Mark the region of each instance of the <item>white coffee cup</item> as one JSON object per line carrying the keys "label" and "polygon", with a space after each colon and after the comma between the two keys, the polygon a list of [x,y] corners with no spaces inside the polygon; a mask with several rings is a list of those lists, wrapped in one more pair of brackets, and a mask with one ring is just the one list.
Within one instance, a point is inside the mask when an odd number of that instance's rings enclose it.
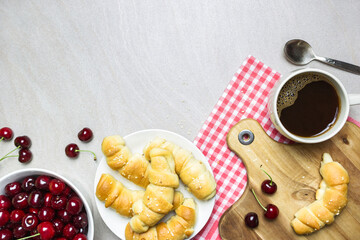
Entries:
{"label": "white coffee cup", "polygon": [[[329,139],[338,133],[342,128],[346,122],[349,114],[350,105],[360,104],[360,94],[348,94],[346,90],[341,82],[338,78],[331,74],[323,70],[310,68],[298,70],[292,73],[287,77],[277,82],[272,89],[269,94],[268,110],[269,110],[271,120],[274,125],[279,132],[286,137],[296,142],[303,143],[317,143],[325,141]],[[334,125],[322,134],[311,137],[304,137],[296,135],[288,131],[281,122],[278,114],[277,107],[277,102],[279,94],[282,88],[289,80],[298,75],[305,73],[317,73],[325,76],[336,90],[340,101],[339,106],[340,111],[338,114],[337,119]]]}

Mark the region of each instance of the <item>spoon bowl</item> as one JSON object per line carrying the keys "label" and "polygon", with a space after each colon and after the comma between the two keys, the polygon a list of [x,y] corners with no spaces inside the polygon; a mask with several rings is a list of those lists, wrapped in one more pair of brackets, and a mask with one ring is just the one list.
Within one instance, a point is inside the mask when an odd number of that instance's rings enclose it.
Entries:
{"label": "spoon bowl", "polygon": [[305,65],[309,63],[314,60],[320,61],[327,64],[340,69],[360,75],[360,67],[352,64],[347,63],[337,60],[325,57],[321,57],[316,55],[313,50],[310,44],[303,40],[299,39],[294,39],[287,42],[284,47],[284,53],[288,61],[296,65]]}
{"label": "spoon bowl", "polygon": [[314,52],[310,44],[305,41],[298,39],[294,39],[289,41],[285,44],[284,51],[286,58],[292,63],[298,65],[305,65],[309,63],[314,60],[315,60],[316,57]]}

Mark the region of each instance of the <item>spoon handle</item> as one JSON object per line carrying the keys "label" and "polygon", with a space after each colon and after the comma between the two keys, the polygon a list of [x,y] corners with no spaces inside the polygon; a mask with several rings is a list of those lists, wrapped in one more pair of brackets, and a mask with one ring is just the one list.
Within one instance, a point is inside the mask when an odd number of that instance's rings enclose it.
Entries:
{"label": "spoon handle", "polygon": [[338,68],[341,69],[360,75],[360,67],[355,65],[344,62],[337,60],[325,57],[318,57],[318,55],[315,59],[327,64]]}

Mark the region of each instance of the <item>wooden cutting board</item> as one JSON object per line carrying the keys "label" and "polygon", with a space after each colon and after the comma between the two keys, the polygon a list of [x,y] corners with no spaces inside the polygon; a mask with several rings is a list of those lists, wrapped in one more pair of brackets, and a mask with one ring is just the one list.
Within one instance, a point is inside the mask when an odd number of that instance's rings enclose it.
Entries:
{"label": "wooden cutting board", "polygon": [[[360,239],[360,128],[353,123],[347,122],[342,130],[330,140],[317,144],[284,144],[276,142],[267,135],[258,122],[252,119],[245,119],[236,124],[229,132],[227,136],[227,143],[230,149],[237,154],[245,164],[248,176],[248,184],[243,195],[224,213],[219,222],[219,233],[223,240],[246,239],[353,239]],[[309,204],[315,200],[315,193],[321,180],[319,172],[321,157],[324,152],[329,152],[334,161],[338,161],[347,169],[350,179],[348,194],[348,204],[338,217],[337,215],[334,223],[310,235],[300,236],[295,234],[290,224],[297,210]],[[280,211],[278,218],[272,221],[267,220],[263,215],[263,211],[256,201],[250,190],[251,186],[255,191],[259,199],[265,206],[270,203],[277,205]],[[261,192],[261,184],[268,176],[261,170],[260,166],[270,174],[279,187],[274,195],[267,195]],[[259,217],[259,227],[252,229],[245,226],[244,217],[248,212],[256,212]],[[248,136],[244,130],[250,130],[254,135],[254,141],[247,145],[242,144],[238,139],[239,133],[246,141]]]}

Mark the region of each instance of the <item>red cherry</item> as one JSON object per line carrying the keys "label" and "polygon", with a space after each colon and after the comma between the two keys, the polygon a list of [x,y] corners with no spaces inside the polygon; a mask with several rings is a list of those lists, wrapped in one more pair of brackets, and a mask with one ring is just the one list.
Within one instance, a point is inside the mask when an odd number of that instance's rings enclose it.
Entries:
{"label": "red cherry", "polygon": [[13,182],[11,183],[10,183],[6,185],[4,191],[5,189],[5,194],[9,197],[14,197],[14,196],[22,191],[21,186],[22,185],[18,182]]}
{"label": "red cherry", "polygon": [[62,193],[66,186],[64,182],[58,179],[53,179],[50,181],[49,188],[50,192],[55,195],[58,195]]}
{"label": "red cherry", "polygon": [[36,178],[32,176],[28,176],[27,178],[26,176],[22,182],[21,186],[22,188],[25,192],[29,192],[33,190],[35,187],[35,182]]}
{"label": "red cherry", "polygon": [[277,191],[277,187],[276,183],[270,180],[264,180],[262,183],[261,188],[264,193],[271,194],[275,193]]}
{"label": "red cherry", "polygon": [[59,235],[61,234],[64,227],[64,223],[61,219],[57,218],[52,221],[52,222],[54,226],[55,232],[58,236]]}
{"label": "red cherry", "polygon": [[33,144],[32,143],[29,137],[27,136],[18,136],[20,137],[16,137],[14,141],[15,146],[19,148],[31,148],[29,147]]}
{"label": "red cherry", "polygon": [[265,180],[263,181],[261,185],[261,188],[264,193],[271,194],[275,193],[277,191],[277,187],[276,183],[272,180],[271,176],[264,170],[263,169],[261,170],[265,172],[264,173],[271,179]]}
{"label": "red cherry", "polygon": [[35,214],[31,213],[27,213],[23,218],[21,223],[23,228],[28,231],[30,231],[34,230],[38,226],[39,220],[37,216]]}
{"label": "red cherry", "polygon": [[266,208],[266,212],[265,212],[264,216],[269,219],[274,219],[279,215],[279,211],[278,207],[272,204],[268,204]]}
{"label": "red cherry", "polygon": [[87,142],[91,141],[93,137],[93,133],[91,129],[86,127],[84,128],[78,133],[78,137],[80,141]]}
{"label": "red cherry", "polygon": [[13,229],[13,237],[16,238],[20,238],[24,237],[27,233],[27,231],[23,228],[21,224],[16,225]]}
{"label": "red cherry", "polygon": [[80,198],[75,196],[69,199],[67,205],[66,204],[66,209],[70,214],[75,215],[80,213],[83,207],[83,204]]}
{"label": "red cherry", "polygon": [[77,233],[73,239],[74,240],[87,240],[87,239],[86,235],[82,234],[83,233],[78,233],[78,235]]}
{"label": "red cherry", "polygon": [[11,201],[8,197],[4,195],[0,195],[0,210],[3,209],[9,209],[11,206]]}
{"label": "red cherry", "polygon": [[71,143],[67,145],[65,149],[65,154],[70,158],[74,158],[78,157],[80,151],[81,152],[89,152],[93,154],[94,156],[94,157],[95,162],[97,159],[96,154],[94,152],[87,150],[79,150],[78,144],[77,146],[75,143]]}
{"label": "red cherry", "polygon": [[[1,158],[0,157],[0,161],[1,161],[7,158],[14,157],[18,157],[18,161],[22,163],[27,163],[31,161],[32,159],[32,152],[27,148],[22,148],[21,149],[20,146],[11,151]],[[20,148],[18,155],[8,155],[18,149],[19,148]]]}
{"label": "red cherry", "polygon": [[10,218],[10,214],[7,210],[3,209],[1,210],[0,211],[0,227],[3,227],[4,226],[9,222]]}
{"label": "red cherry", "polygon": [[17,194],[12,198],[12,205],[17,209],[24,209],[28,207],[28,194],[24,192],[21,192]]}
{"label": "red cherry", "polygon": [[246,214],[245,219],[245,223],[248,227],[253,228],[257,227],[259,223],[258,219],[258,215],[257,214],[253,212],[248,212],[250,213]]}
{"label": "red cherry", "polygon": [[13,239],[13,235],[11,231],[8,229],[4,229],[0,230],[0,240],[11,240]]}
{"label": "red cherry", "polygon": [[80,229],[81,228],[86,228],[88,225],[88,221],[86,212],[81,212],[81,213],[75,216],[74,216],[72,221],[73,221],[74,226]]}
{"label": "red cherry", "polygon": [[66,185],[64,190],[63,191],[61,195],[68,196],[72,195],[73,191],[70,187]]}
{"label": "red cherry", "polygon": [[78,232],[79,230],[76,228],[70,223],[68,223],[63,229],[63,235],[64,237],[69,239],[73,239]]}
{"label": "red cherry", "polygon": [[13,223],[17,223],[21,222],[22,219],[25,215],[24,211],[19,209],[17,209],[13,210],[10,214],[10,221]]}
{"label": "red cherry", "polygon": [[54,218],[55,214],[55,210],[52,208],[48,207],[44,207],[40,209],[38,213],[38,217],[40,221],[50,221]]}
{"label": "red cherry", "polygon": [[79,148],[75,143],[71,143],[66,146],[65,151],[66,155],[70,158],[74,158],[78,156],[79,154]]}
{"label": "red cherry", "polygon": [[50,182],[52,179],[52,178],[46,175],[41,175],[36,178],[35,183],[36,188],[38,188],[38,189],[47,191],[49,190],[49,186]]}
{"label": "red cherry", "polygon": [[49,240],[53,238],[55,234],[55,230],[52,223],[47,221],[48,222],[43,222],[41,223],[37,226],[37,230],[40,235],[42,240]]}
{"label": "red cherry", "polygon": [[38,190],[33,190],[30,194],[28,200],[29,207],[30,206],[36,208],[42,207],[44,199],[42,192]]}
{"label": "red cherry", "polygon": [[67,203],[67,198],[65,196],[61,195],[53,195],[51,199],[51,207],[55,209],[56,210],[61,210],[65,208]]}
{"label": "red cherry", "polygon": [[32,159],[32,152],[28,149],[20,149],[19,152],[18,161],[22,163],[27,163],[31,161]]}
{"label": "red cherry", "polygon": [[274,219],[278,216],[279,212],[278,208],[274,205],[272,204],[268,204],[266,208],[261,204],[256,195],[254,190],[252,188],[251,190],[254,196],[259,204],[263,209],[265,211],[264,216],[269,219]]}
{"label": "red cherry", "polygon": [[45,192],[44,199],[44,206],[49,207],[51,207],[51,200],[53,195],[49,192],[47,192],[46,194]]}
{"label": "red cherry", "polygon": [[57,211],[57,215],[61,220],[63,223],[67,223],[71,221],[72,216],[69,212],[64,209]]}
{"label": "red cherry", "polygon": [[6,127],[4,127],[0,129],[0,141],[5,140],[3,141],[8,141],[12,139],[13,137],[13,132],[10,128]]}

